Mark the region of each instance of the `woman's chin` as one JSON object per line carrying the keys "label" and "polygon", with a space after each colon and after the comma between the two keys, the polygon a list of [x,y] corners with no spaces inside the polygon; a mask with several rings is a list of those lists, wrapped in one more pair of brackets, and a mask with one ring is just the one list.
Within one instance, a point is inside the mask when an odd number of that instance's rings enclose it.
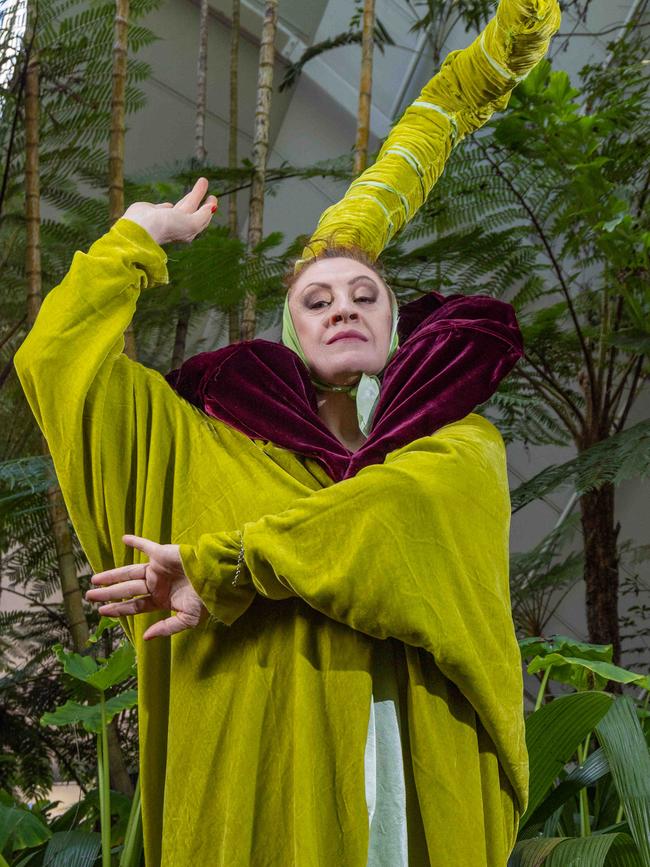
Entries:
{"label": "woman's chin", "polygon": [[375,356],[371,358],[362,351],[351,349],[349,351],[345,350],[340,354],[345,357],[334,359],[330,358],[325,366],[310,366],[312,373],[323,382],[335,385],[353,385],[358,382],[363,372],[374,374],[378,371],[384,369]]}
{"label": "woman's chin", "polygon": [[354,367],[340,367],[324,369],[322,368],[316,369],[312,367],[311,371],[313,375],[323,382],[334,385],[352,385],[357,383],[363,373],[359,365]]}

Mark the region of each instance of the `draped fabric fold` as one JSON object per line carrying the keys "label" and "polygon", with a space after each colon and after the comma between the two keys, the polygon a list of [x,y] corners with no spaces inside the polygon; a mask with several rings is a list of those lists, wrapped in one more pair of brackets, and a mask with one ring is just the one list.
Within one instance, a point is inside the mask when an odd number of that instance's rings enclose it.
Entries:
{"label": "draped fabric fold", "polygon": [[508,577],[508,540],[510,509],[504,444],[495,426],[475,413],[390,453],[384,462],[363,468],[356,476],[310,494],[289,509],[242,526],[246,571],[232,587],[240,546],[239,532],[227,531],[201,536],[197,544],[179,546],[185,571],[211,612],[229,625],[249,607],[256,592],[276,601],[296,595],[325,615],[377,639],[393,638],[431,653],[439,669],[468,697],[496,746],[523,808],[526,802],[527,766],[522,714],[522,680],[519,651],[511,619]]}
{"label": "draped fabric fold", "polygon": [[522,339],[512,305],[488,296],[432,293],[400,307],[400,347],[382,373],[382,390],[368,438],[360,449],[352,454],[324,425],[317,413],[316,394],[306,366],[293,351],[279,343],[258,339],[234,344],[218,350],[201,353],[187,360],[181,367],[166,374],[167,381],[183,397],[212,417],[221,419],[251,437],[265,439],[297,453],[314,457],[335,480],[351,477],[364,467],[382,460],[388,452],[463,417],[492,396],[497,387],[523,354]]}

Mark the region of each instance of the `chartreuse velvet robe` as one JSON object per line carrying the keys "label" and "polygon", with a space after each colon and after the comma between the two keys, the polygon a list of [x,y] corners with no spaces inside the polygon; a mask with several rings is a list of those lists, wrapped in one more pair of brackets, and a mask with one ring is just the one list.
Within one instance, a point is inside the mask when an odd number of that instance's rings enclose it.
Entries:
{"label": "chartreuse velvet robe", "polygon": [[[137,651],[143,824],[147,867],[331,865],[365,867],[369,834],[364,784],[364,755],[372,684],[370,672],[378,641],[394,641],[401,677],[408,680],[408,724],[413,769],[431,864],[435,867],[504,866],[514,841],[517,822],[527,800],[527,756],[524,738],[521,665],[509,605],[508,570],[509,499],[504,444],[494,425],[475,413],[388,454],[384,463],[366,466],[355,476],[334,484],[316,461],[246,436],[181,399],[162,376],[123,355],[124,335],[140,293],[166,280],[166,254],[139,225],[122,218],[85,253],[77,252],[67,276],[45,299],[34,327],[15,355],[15,366],[30,405],[48,442],[67,507],[94,572],[147,559],[120,540],[124,532],[179,546],[186,570],[213,617],[195,629],[144,643],[142,633],[162,612],[121,619]],[[241,586],[231,587],[242,529],[246,554]]]}
{"label": "chartreuse velvet robe", "polygon": [[[147,866],[366,867],[369,822],[364,785],[364,758],[375,655],[389,641],[407,691],[410,752],[428,851],[408,853],[411,867],[504,867],[528,799],[520,659],[510,613],[508,579],[509,503],[504,445],[496,428],[476,413],[411,442],[336,484],[317,461],[247,436],[182,400],[160,374],[126,358],[123,337],[141,292],[167,280],[166,255],[143,228],[122,218],[85,253],[76,252],[68,275],[46,297],[36,323],[15,356],[15,366],[31,408],[47,440],[71,519],[94,572],[147,559],[121,540],[125,532],[179,545],[186,572],[212,614],[209,622],[168,639],[141,640],[146,628],[165,613],[120,618],[138,657],[142,809]],[[501,0],[495,18],[468,50],[452,53],[388,137],[378,159],[322,217],[305,260],[328,240],[357,243],[375,255],[422,204],[455,143],[506,105],[511,88],[543,55],[560,19],[556,0]],[[241,533],[246,551],[239,586],[232,586]]]}

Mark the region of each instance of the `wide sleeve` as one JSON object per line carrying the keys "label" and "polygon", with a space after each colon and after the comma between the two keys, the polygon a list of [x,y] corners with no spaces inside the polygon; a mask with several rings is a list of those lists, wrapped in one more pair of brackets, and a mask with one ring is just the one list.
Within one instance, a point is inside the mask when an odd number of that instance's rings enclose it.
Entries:
{"label": "wide sleeve", "polygon": [[[510,607],[508,550],[510,510],[504,443],[496,427],[480,415],[472,414],[391,453],[383,464],[368,465],[355,476],[316,491],[277,514],[269,514],[236,530],[200,535],[196,545],[180,544],[180,554],[186,573],[211,614],[228,625],[244,612],[256,592],[274,600],[300,596],[308,605],[331,618],[378,639],[393,638],[431,653],[442,672],[460,688],[480,713],[489,732],[503,745],[508,729],[513,737],[521,736],[522,682],[520,659]],[[232,585],[242,538],[245,564],[236,586]]]}
{"label": "wide sleeve", "polygon": [[[14,364],[27,401],[47,442],[68,512],[92,569],[97,572],[133,561],[133,550],[122,543],[122,533],[133,532],[142,520],[142,502],[148,476],[155,472],[163,480],[169,462],[162,444],[173,449],[173,431],[180,428],[181,401],[160,374],[124,356],[124,332],[132,319],[141,291],[168,281],[165,252],[138,223],[122,218],[86,252],[76,251],[67,275],[45,297],[34,325],[15,354]],[[152,456],[152,436],[161,441]],[[164,532],[165,516],[161,516],[163,527],[156,526],[156,533]]]}
{"label": "wide sleeve", "polygon": [[505,109],[513,89],[546,54],[550,40],[559,27],[561,16],[558,0],[501,0],[493,18],[469,47],[449,53],[436,76],[429,81],[386,138],[374,163],[353,181],[342,199],[324,211],[312,236],[296,265],[296,270],[329,243],[359,245],[374,258],[378,257],[391,239],[415,214],[425,201],[442,172],[452,150],[464,137],[484,125],[494,112]]}

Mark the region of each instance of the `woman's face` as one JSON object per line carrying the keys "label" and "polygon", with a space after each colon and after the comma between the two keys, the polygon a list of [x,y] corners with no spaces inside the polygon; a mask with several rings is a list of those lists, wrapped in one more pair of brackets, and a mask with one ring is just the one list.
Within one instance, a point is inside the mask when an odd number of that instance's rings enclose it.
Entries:
{"label": "woman's face", "polygon": [[[385,365],[389,352],[392,321],[391,305],[387,287],[373,270],[361,263],[345,257],[318,260],[302,272],[291,286],[289,297],[289,308],[300,343],[315,376],[327,383],[342,385],[355,384],[363,372],[371,374],[380,372]],[[361,336],[348,338],[338,337],[349,330]]]}

